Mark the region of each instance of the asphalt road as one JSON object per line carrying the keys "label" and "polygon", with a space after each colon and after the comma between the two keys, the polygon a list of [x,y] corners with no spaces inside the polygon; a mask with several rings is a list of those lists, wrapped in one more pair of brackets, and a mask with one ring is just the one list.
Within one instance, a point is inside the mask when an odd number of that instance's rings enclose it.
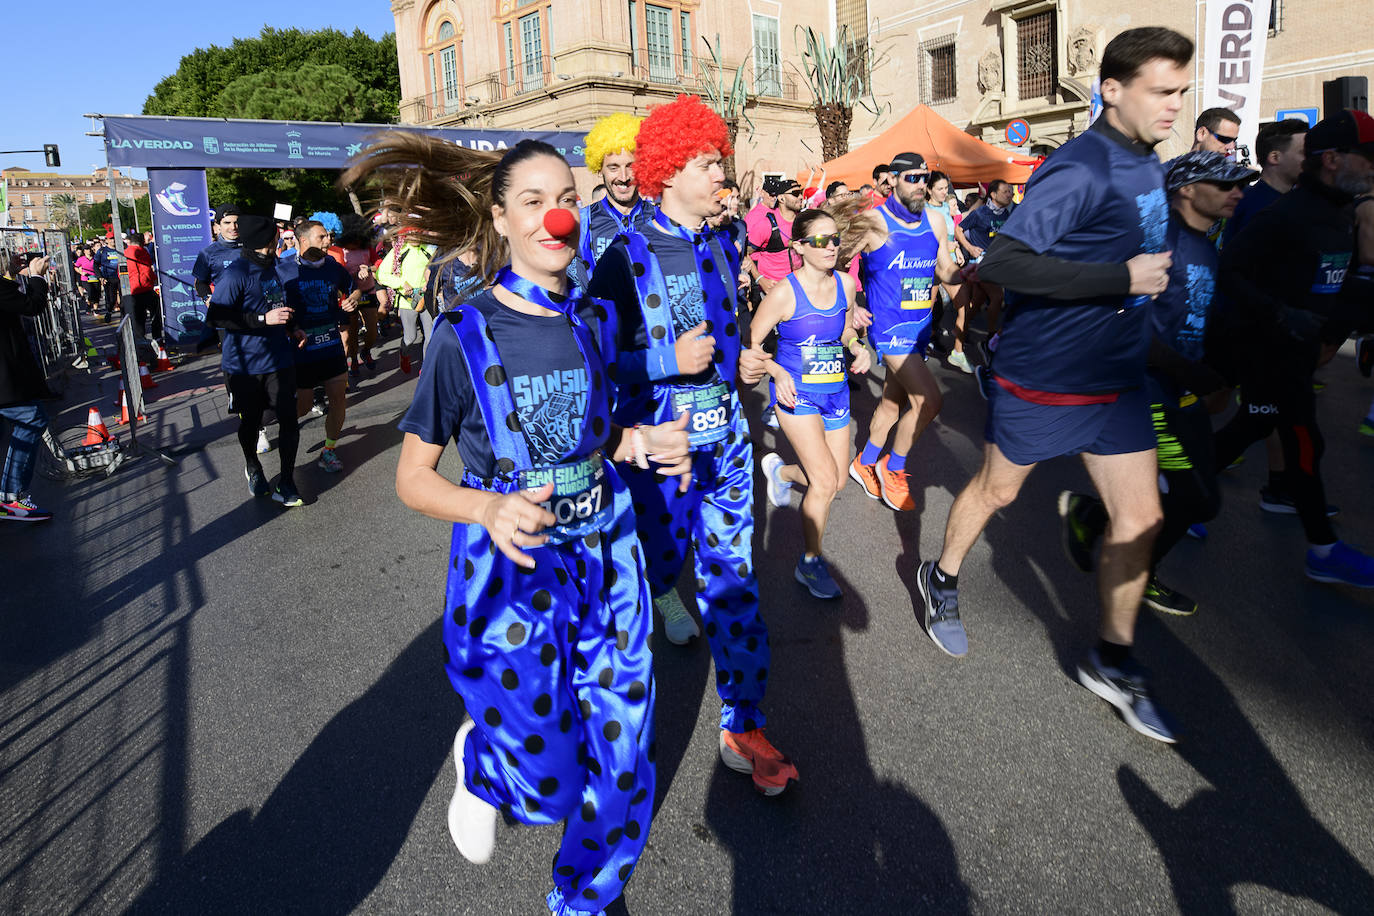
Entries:
{"label": "asphalt road", "polygon": [[[770,800],[716,759],[717,702],[707,646],[673,647],[655,636],[659,803],[647,850],[616,914],[825,914],[939,912],[1374,912],[1374,694],[1374,594],[1312,583],[1301,575],[1303,539],[1297,520],[1259,512],[1263,448],[1225,479],[1226,504],[1205,543],[1186,540],[1166,562],[1164,579],[1203,604],[1195,618],[1141,617],[1138,654],[1154,670],[1157,694],[1186,730],[1174,749],[1138,736],[1070,676],[1094,634],[1095,588],[1061,554],[1054,504],[1060,488],[1088,486],[1080,462],[1062,459],[1036,470],[1017,503],[996,517],[964,568],[960,593],[972,649],[964,661],[943,656],[922,633],[912,612],[916,561],[937,551],[948,506],[977,464],[984,407],[971,378],[938,366],[947,406],[910,459],[919,511],[897,515],[847,488],[835,506],[826,551],[847,595],[839,602],[814,601],[791,577],[802,539],[797,509],[768,509],[759,481],[756,541],[763,610],[772,632],[769,736],[799,764],[802,784]],[[480,869],[461,860],[448,839],[444,812],[454,784],[449,748],[463,708],[443,674],[439,617],[449,532],[399,504],[391,484],[411,382],[397,373],[394,341],[355,397],[340,452],[348,470],[335,478],[314,467],[323,424],[305,426],[299,479],[308,506],[291,512],[249,497],[211,356],[189,361],[162,380],[139,437],[179,458],[172,470],[145,456],[108,478],[34,487],[56,521],[0,528],[6,584],[0,617],[0,910],[7,913],[541,913],[559,830],[502,824],[495,859]],[[1340,533],[1374,547],[1374,442],[1354,432],[1372,392],[1345,352],[1322,373],[1328,495],[1341,506]],[[113,373],[72,380],[59,427],[81,425],[91,402],[112,416]],[[874,401],[868,387],[854,397],[861,436]]]}

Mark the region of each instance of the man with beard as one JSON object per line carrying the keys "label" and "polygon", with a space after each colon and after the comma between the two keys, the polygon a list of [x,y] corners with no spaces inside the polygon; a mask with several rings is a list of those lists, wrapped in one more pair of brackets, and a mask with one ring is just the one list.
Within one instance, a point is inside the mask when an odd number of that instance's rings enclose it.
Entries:
{"label": "man with beard", "polygon": [[[886,368],[883,395],[872,416],[867,444],[850,466],[850,476],[862,486],[867,495],[897,511],[913,511],[905,462],[919,435],[939,412],[942,402],[938,384],[924,362],[933,327],[933,299],[936,273],[942,283],[953,281],[957,270],[944,243],[946,229],[939,213],[924,210],[927,167],[920,153],[904,152],[895,157],[889,170],[897,179],[894,193],[879,207],[860,213],[855,223],[866,230],[857,250],[862,253],[861,278],[873,320],[869,335]],[[879,458],[896,426],[890,453]]]}
{"label": "man with beard", "polygon": [[749,257],[744,263],[755,283],[755,293],[751,295],[751,302],[756,305],[777,284],[784,281],[791,273],[793,268],[790,251],[792,222],[803,207],[802,189],[799,183],[793,179],[771,176],[763,182],[764,197],[776,200],[776,209],[756,207],[745,216]]}
{"label": "man with beard", "polygon": [[582,290],[587,288],[597,262],[617,235],[642,225],[652,214],[654,205],[640,198],[634,172],[636,137],[643,119],[626,113],[615,113],[599,120],[584,139],[586,167],[599,176],[606,193],[604,197],[581,209],[578,253],[569,266],[569,279]]}
{"label": "man with beard", "polygon": [[1293,501],[1307,536],[1306,575],[1314,580],[1374,589],[1374,559],[1338,540],[1331,525],[1319,467],[1325,444],[1316,421],[1313,375],[1355,328],[1367,325],[1372,284],[1347,278],[1356,244],[1352,202],[1374,189],[1374,116],[1349,109],[1322,120],[1307,132],[1303,168],[1295,188],[1253,217],[1222,252],[1219,280],[1227,305],[1217,316],[1220,326],[1212,341],[1236,370],[1241,390],[1241,408],[1215,438],[1217,468],[1224,468],[1254,442],[1277,430],[1284,453],[1283,489]]}
{"label": "man with beard", "polygon": [[[349,272],[327,253],[329,232],[321,222],[310,220],[296,226],[299,255],[290,263],[283,261],[282,272],[287,305],[293,310],[295,323],[305,334],[296,351],[297,416],[304,416],[311,408],[314,388],[324,387],[328,405],[325,421],[325,436],[319,466],[330,474],[342,471],[343,465],[336,452],[337,440],[341,434],[346,415],[347,365],[340,328],[357,308],[362,292],[357,289]],[[361,269],[365,279],[367,268],[365,264]]]}

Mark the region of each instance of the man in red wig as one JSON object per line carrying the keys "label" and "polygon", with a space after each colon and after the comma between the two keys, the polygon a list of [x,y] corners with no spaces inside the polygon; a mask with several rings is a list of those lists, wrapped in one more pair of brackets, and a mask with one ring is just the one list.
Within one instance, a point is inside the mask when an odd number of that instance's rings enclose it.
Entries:
{"label": "man in red wig", "polygon": [[634,499],[637,525],[651,589],[660,608],[679,601],[675,588],[690,544],[694,556],[697,607],[711,646],[722,705],[719,746],[722,761],[733,770],[751,774],[758,791],[775,796],[798,778],[795,766],[764,737],[765,718],[759,706],[765,693],[770,655],[752,562],[753,501],[751,441],[736,386],[740,341],[736,318],[739,255],[728,237],[705,224],[721,210],[722,157],[732,154],[724,121],[695,96],[680,95],[675,102],[652,109],[638,132],[635,169],[641,194],[662,199],[651,220],[620,235],[599,262],[588,293],[615,303],[615,314],[596,314],[604,334],[614,335],[618,357],[612,375],[617,389],[615,422],[627,426],[668,421],[687,413],[689,437],[694,452],[691,490],[681,495],[677,479],[631,466],[624,474]]}

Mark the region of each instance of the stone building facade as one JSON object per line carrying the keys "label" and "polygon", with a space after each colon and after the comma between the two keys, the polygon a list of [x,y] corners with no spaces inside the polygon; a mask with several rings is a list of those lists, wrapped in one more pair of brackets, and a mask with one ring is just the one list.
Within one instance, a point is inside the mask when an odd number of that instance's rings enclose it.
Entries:
{"label": "stone building facade", "polygon": [[[1164,24],[1202,42],[1203,6],[1190,0],[1161,0],[1145,8],[1114,0],[814,0],[750,0],[745,4],[706,0],[392,0],[402,87],[401,120],[406,123],[584,131],[602,115],[621,110],[641,114],[683,90],[704,95],[707,81],[728,86],[738,69],[751,98],[739,127],[736,166],[746,188],[771,172],[793,174],[819,165],[822,156],[810,95],[800,74],[800,28],[809,26],[829,36],[842,24],[871,48],[878,62],[868,77],[881,114],[854,110],[850,149],[882,132],[918,104],[927,104],[949,121],[988,142],[1004,146],[1007,121],[1024,118],[1032,128],[1024,151],[1045,154],[1087,127],[1091,85],[1106,41],[1125,28]],[[1271,26],[1261,104],[1265,121],[1279,109],[1321,107],[1321,83],[1341,75],[1374,75],[1374,38],[1346,0],[1311,0],[1290,15],[1287,0],[1271,0]],[[1186,150],[1201,90],[1201,70],[1174,137],[1160,146],[1162,156]]]}
{"label": "stone building facade", "polygon": [[[0,184],[4,185],[0,198],[6,206],[6,225],[12,227],[24,226],[40,232],[54,226],[50,215],[55,199],[65,194],[70,195],[79,206],[106,202],[110,198],[106,169],[99,168],[89,175],[73,175],[31,171],[17,167],[0,169]],[[117,173],[115,179],[117,196],[126,206],[134,199],[148,195],[148,182]]]}

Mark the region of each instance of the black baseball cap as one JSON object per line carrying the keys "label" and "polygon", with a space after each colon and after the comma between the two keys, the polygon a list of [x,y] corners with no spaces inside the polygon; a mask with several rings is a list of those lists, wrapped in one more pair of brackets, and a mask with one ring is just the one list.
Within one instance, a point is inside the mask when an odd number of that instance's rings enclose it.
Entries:
{"label": "black baseball cap", "polygon": [[252,250],[266,247],[275,241],[277,234],[277,227],[275,222],[271,217],[253,214],[239,214],[238,228],[239,232],[239,241],[244,248]]}
{"label": "black baseball cap", "polygon": [[763,186],[763,191],[771,196],[778,196],[789,192],[794,189],[800,190],[801,186],[795,179],[784,177],[770,176],[765,179]]}
{"label": "black baseball cap", "polygon": [[888,169],[895,175],[907,171],[923,169],[926,165],[924,157],[919,152],[902,152],[893,157]]}
{"label": "black baseball cap", "polygon": [[1330,150],[1353,150],[1374,156],[1374,117],[1363,111],[1346,109],[1321,120],[1307,131],[1305,142],[1305,151],[1308,156]]}
{"label": "black baseball cap", "polygon": [[225,217],[230,216],[241,216],[241,211],[238,205],[234,204],[228,204],[216,210],[215,222],[222,222]]}

